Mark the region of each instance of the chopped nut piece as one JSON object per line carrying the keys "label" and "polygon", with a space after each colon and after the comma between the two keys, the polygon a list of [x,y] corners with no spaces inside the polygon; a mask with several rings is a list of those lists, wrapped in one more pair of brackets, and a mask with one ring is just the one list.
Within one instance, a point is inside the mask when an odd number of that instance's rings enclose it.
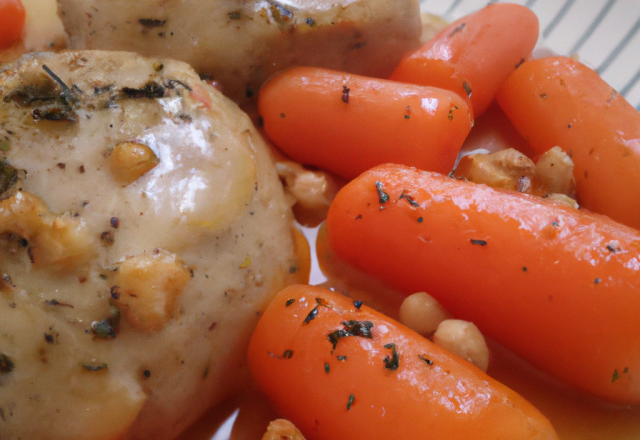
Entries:
{"label": "chopped nut piece", "polygon": [[502,188],[516,191],[520,188],[524,187],[522,178],[533,179],[536,171],[536,166],[528,157],[514,149],[508,149],[489,154],[479,154],[462,157],[455,171],[455,177],[462,178],[477,183],[483,183],[494,188]]}
{"label": "chopped nut piece", "polygon": [[575,198],[575,180],[573,174],[574,165],[570,157],[558,147],[553,147],[541,156],[535,165],[528,157],[514,149],[508,149],[488,154],[476,154],[463,157],[460,161],[454,173],[455,177],[478,183],[483,183],[494,188],[502,188],[544,197],[549,197],[554,194],[554,200],[561,201],[573,207],[577,207],[577,203],[571,199]]}
{"label": "chopped nut piece", "polygon": [[151,149],[145,145],[131,142],[126,142],[117,145],[109,156],[111,170],[116,180],[127,185],[133,182],[158,165],[159,160]]}
{"label": "chopped nut piece", "polygon": [[305,440],[305,438],[299,430],[290,421],[283,419],[276,419],[270,423],[265,433],[262,438],[262,440]]}
{"label": "chopped nut piece", "polygon": [[23,191],[19,191],[0,201],[0,231],[13,233],[25,239],[29,247],[29,251],[33,264],[52,267],[58,269],[69,269],[75,267],[93,253],[92,245],[93,241],[80,218],[67,214],[60,216],[50,212],[42,200],[30,193]]}
{"label": "chopped nut piece", "polygon": [[341,186],[337,178],[323,171],[313,171],[305,169],[302,165],[288,160],[279,160],[277,163],[277,169],[280,177],[283,182],[287,194],[291,195],[295,201],[294,212],[298,221],[303,224],[309,226],[315,226],[323,221],[331,203]]}
{"label": "chopped nut piece", "polygon": [[185,265],[176,255],[161,249],[157,249],[152,252],[144,252],[143,254],[126,258],[118,267],[115,278],[119,295],[111,295],[116,305],[127,321],[135,328],[143,332],[154,333],[160,330],[172,316],[175,302],[191,277],[189,269]]}
{"label": "chopped nut piece", "polygon": [[554,203],[566,205],[575,209],[579,209],[579,205],[575,200],[568,196],[564,194],[560,194],[554,193],[555,194],[550,194],[546,199],[554,202]]}
{"label": "chopped nut piece", "polygon": [[570,157],[561,148],[556,146],[541,155],[536,165],[536,176],[538,181],[541,186],[540,191],[546,193],[542,195],[557,193],[566,195],[575,199],[575,179],[573,173],[574,165]]}

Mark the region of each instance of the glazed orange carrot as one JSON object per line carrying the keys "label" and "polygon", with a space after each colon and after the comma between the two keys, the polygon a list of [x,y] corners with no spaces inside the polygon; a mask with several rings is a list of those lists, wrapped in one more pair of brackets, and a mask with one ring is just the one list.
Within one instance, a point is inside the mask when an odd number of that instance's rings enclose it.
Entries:
{"label": "glazed orange carrot", "polygon": [[401,163],[441,173],[449,173],[453,167],[458,152],[471,127],[470,116],[467,105],[460,97],[449,91],[370,78],[318,68],[299,67],[288,70],[278,75],[265,84],[260,92],[258,105],[267,136],[286,154],[298,162],[319,167],[348,179],[353,178],[373,166],[388,162]]}
{"label": "glazed orange carrot", "polygon": [[260,319],[249,346],[249,362],[253,376],[280,413],[291,420],[309,440],[361,439],[374,440],[404,439],[455,440],[473,438],[477,440],[514,439],[557,439],[556,434],[547,420],[529,403],[516,393],[488,376],[471,364],[455,356],[393,320],[336,292],[312,286],[296,285],[279,292]]}
{"label": "glazed orange carrot", "polygon": [[453,23],[441,31],[420,49],[406,57],[391,76],[392,80],[433,86],[451,90],[469,99],[473,113],[477,117],[485,111],[493,100],[500,85],[517,66],[529,57],[538,39],[538,20],[534,13],[525,7],[514,4],[501,3],[490,5]]}
{"label": "glazed orange carrot", "polygon": [[0,49],[10,46],[21,38],[25,21],[25,9],[20,0],[0,0]]}
{"label": "glazed orange carrot", "polygon": [[606,217],[547,202],[543,199],[514,192],[494,190],[488,187],[396,165],[385,165],[371,170],[350,183],[339,192],[330,209],[327,222],[329,243],[338,255],[361,270],[374,275],[407,293],[427,291],[456,317],[474,322],[484,333],[531,362],[565,382],[607,400],[633,404],[640,403],[640,307],[640,232],[615,222]]}
{"label": "glazed orange carrot", "polygon": [[498,102],[518,130],[529,142],[538,155],[557,145],[571,155],[575,166],[576,189],[579,203],[592,211],[607,215],[616,220],[640,230],[640,113],[612,88],[593,70],[565,56],[528,61],[510,75],[501,88],[497,97]]}

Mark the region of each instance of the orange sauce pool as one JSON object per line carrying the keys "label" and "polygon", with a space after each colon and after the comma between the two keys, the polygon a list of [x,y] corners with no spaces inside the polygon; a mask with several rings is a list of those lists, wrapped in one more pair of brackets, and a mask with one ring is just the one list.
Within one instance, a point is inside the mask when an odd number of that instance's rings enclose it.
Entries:
{"label": "orange sauce pool", "polygon": [[[616,406],[602,402],[573,390],[549,377],[495,342],[488,340],[491,356],[488,374],[518,392],[532,403],[551,421],[561,440],[640,440],[640,407]],[[224,405],[210,411],[176,440],[260,440],[269,422],[278,417],[265,398],[256,389],[248,377],[243,386],[244,392],[240,393]],[[332,252],[327,243],[326,228],[320,227],[315,248],[319,265],[328,280],[321,286],[337,290],[378,310],[397,320],[398,312],[404,296],[369,276],[351,267]]]}

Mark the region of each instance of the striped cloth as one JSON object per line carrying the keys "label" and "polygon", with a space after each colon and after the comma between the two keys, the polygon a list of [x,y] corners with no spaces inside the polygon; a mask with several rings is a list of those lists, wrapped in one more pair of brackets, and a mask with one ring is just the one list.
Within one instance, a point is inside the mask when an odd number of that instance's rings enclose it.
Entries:
{"label": "striped cloth", "polygon": [[[511,0],[510,3],[516,3],[529,7],[540,19],[540,37],[537,46],[548,48],[561,55],[579,54],[581,61],[593,68],[613,87],[640,111],[640,1],[636,0]],[[450,21],[455,20],[495,1],[471,0],[421,0],[422,11],[439,15]]]}

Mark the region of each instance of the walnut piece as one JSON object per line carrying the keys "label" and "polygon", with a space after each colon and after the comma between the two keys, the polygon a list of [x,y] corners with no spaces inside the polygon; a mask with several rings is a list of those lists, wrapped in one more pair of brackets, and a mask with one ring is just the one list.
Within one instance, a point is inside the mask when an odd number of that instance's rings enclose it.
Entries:
{"label": "walnut piece", "polygon": [[296,428],[294,424],[287,420],[283,419],[276,419],[270,423],[265,433],[262,438],[262,440],[305,440],[305,438],[300,431]]}
{"label": "walnut piece", "polygon": [[111,289],[111,295],[116,305],[128,322],[139,331],[149,333],[155,333],[163,328],[166,323],[171,319],[176,301],[191,277],[191,273],[182,260],[174,254],[161,249],[157,249],[140,255],[127,257],[118,267],[115,277],[115,284]]}
{"label": "walnut piece", "polygon": [[86,261],[88,256],[93,253],[93,241],[81,218],[66,214],[59,216],[51,212],[40,198],[26,191],[18,191],[10,196],[0,201],[0,231],[15,234],[27,240],[31,259],[34,265],[59,269],[71,269]]}
{"label": "walnut piece", "polygon": [[494,188],[501,188],[521,192],[551,199],[564,204],[577,208],[573,170],[574,166],[570,157],[560,147],[554,147],[542,154],[536,163],[520,152],[511,148],[487,154],[476,154],[463,157],[460,161],[454,173],[455,177],[478,183],[485,184]]}

